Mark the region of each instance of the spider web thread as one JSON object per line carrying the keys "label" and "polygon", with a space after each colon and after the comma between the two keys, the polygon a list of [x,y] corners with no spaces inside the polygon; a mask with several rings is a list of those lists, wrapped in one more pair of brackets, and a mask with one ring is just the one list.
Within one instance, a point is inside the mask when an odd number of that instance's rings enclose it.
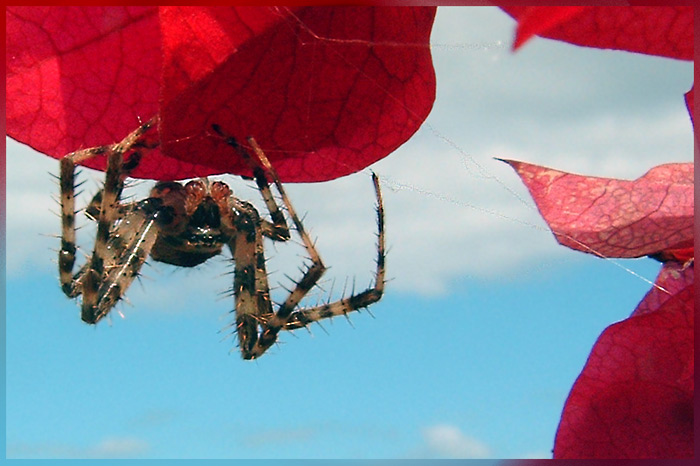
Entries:
{"label": "spider web thread", "polygon": [[[445,194],[436,192],[408,183],[404,183],[374,170],[379,175],[381,184],[394,191],[409,190],[420,195],[433,197],[442,202],[447,202],[457,206],[479,211],[544,232],[550,232],[556,235],[567,239],[576,244],[586,251],[602,259],[654,288],[670,295],[668,290],[619,262],[616,258],[610,257],[565,233],[524,220],[509,216],[495,210],[481,207]],[[491,42],[446,44],[434,43],[429,44],[419,43],[400,43],[388,41],[372,41],[357,39],[339,39],[321,36],[317,34],[289,9],[285,8],[288,12],[285,20],[294,22],[313,38],[322,42],[375,46],[437,48],[462,51],[479,49],[504,48],[504,43],[500,41]],[[426,121],[422,124],[438,139],[458,152],[466,172],[472,176],[495,181],[502,189],[528,209],[540,215],[536,205],[522,197],[500,178],[482,165],[462,147],[443,134],[438,128]],[[347,60],[336,50],[331,48],[331,51],[366,79],[371,82],[412,116],[418,119],[419,115],[402,101],[364,72]],[[350,168],[354,168],[341,160],[333,160],[338,164]],[[368,168],[360,171],[371,177],[372,170]],[[476,174],[469,166],[475,166]]]}

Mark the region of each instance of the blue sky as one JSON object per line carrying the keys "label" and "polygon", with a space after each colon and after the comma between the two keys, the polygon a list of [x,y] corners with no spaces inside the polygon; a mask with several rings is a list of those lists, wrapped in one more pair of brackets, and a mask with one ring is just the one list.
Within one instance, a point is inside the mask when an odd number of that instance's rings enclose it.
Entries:
{"label": "blue sky", "polygon": [[[8,141],[7,182],[6,448],[8,458],[513,458],[548,456],[564,401],[597,336],[608,324],[627,317],[647,291],[659,268],[652,260],[611,261],[569,251],[555,244],[514,173],[492,157],[513,158],[584,174],[634,179],[659,163],[693,160],[692,132],[682,96],[692,83],[693,64],[660,58],[582,48],[536,38],[515,55],[509,51],[514,22],[496,8],[439,8],[432,41],[439,90],[433,113],[412,140],[372,167],[383,179],[389,251],[387,295],[368,312],[337,320],[282,336],[282,342],[257,362],[242,361],[224,331],[233,302],[218,295],[230,286],[230,263],[221,256],[192,271],[153,264],[127,294],[129,301],[94,329],[80,322],[77,305],[59,291],[54,255],[60,223],[54,213],[57,188],[47,172],[57,174],[57,162]],[[370,280],[374,257],[373,195],[368,170],[330,183],[288,186],[288,193],[314,236],[329,270],[325,288],[336,278],[338,291],[347,276],[363,285]],[[300,247],[270,247],[272,282],[285,283],[284,273],[294,276],[304,254]],[[239,196],[260,203],[251,184],[227,177]],[[85,171],[87,195],[97,189],[100,174]],[[93,244],[87,219],[79,239],[86,250]],[[149,190],[146,182],[132,189],[138,196]]]}

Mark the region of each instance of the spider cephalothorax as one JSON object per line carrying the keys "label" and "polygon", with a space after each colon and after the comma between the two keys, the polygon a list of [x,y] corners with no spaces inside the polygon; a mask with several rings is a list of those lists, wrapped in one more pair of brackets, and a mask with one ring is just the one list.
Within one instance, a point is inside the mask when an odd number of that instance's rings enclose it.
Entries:
{"label": "spider cephalothorax", "polygon": [[191,181],[184,185],[177,182],[158,182],[150,192],[151,201],[159,212],[157,217],[158,235],[150,254],[154,260],[178,266],[193,267],[222,252],[222,248],[235,236],[236,232],[233,222],[233,214],[228,199],[232,194],[230,188],[225,183],[218,181],[211,183],[206,178]]}
{"label": "spider cephalothorax", "polygon": [[[157,182],[148,198],[137,202],[121,203],[120,197],[125,178],[138,164],[143,155],[140,151],[154,148],[143,136],[156,122],[152,121],[143,125],[118,144],[74,152],[62,158],[60,179],[63,229],[59,261],[60,281],[65,294],[70,297],[82,296],[82,320],[93,325],[107,315],[121,298],[147,258],[181,267],[193,267],[221,253],[226,246],[234,258],[235,327],[244,359],[258,358],[275,342],[280,331],[297,329],[318,320],[340,315],[368,306],[381,298],[384,286],[384,247],[383,206],[377,177],[372,175],[377,197],[378,229],[378,252],[375,282],[372,287],[358,294],[319,306],[299,308],[299,303],[316,284],[326,268],[294,210],[273,167],[252,138],[247,140],[257,160],[233,138],[226,136],[217,125],[213,129],[249,163],[271,219],[264,219],[252,204],[236,198],[227,184],[202,178],[183,183],[168,181]],[[270,190],[268,176],[272,180],[312,262],[284,301],[275,310],[270,299],[263,243],[265,237],[275,241],[290,240],[290,229]],[[97,221],[97,233],[93,253],[77,273],[73,273],[75,261],[75,164],[99,154],[106,154],[108,159],[104,186],[85,210],[89,217]]]}

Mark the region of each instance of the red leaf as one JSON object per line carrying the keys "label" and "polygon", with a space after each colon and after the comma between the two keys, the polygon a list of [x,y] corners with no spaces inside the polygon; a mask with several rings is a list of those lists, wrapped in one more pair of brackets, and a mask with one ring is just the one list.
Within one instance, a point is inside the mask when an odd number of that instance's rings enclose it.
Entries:
{"label": "red leaf", "polygon": [[693,6],[636,6],[542,7],[506,6],[501,8],[518,21],[515,46],[519,46],[534,34],[583,46],[621,50],[688,60],[693,60]]}
{"label": "red leaf", "polygon": [[582,176],[516,161],[506,161],[517,171],[535,201],[540,212],[560,243],[573,249],[606,257],[639,257],[692,246],[693,237],[694,201],[694,167],[692,163],[662,165],[654,168],[637,180],[631,181]]}
{"label": "red leaf", "polygon": [[686,103],[691,119],[692,120],[694,125],[694,86],[692,86],[690,91],[688,91],[685,95]]}
{"label": "red leaf", "polygon": [[158,111],[157,99],[161,69],[158,20],[155,7],[7,7],[6,12],[6,51],[7,133],[12,137],[56,158],[76,149],[112,143],[120,140],[138,125],[140,119],[147,120]]}
{"label": "red leaf", "polygon": [[693,424],[694,324],[694,287],[693,268],[676,263],[667,263],[662,269],[656,283],[663,291],[655,288],[650,291],[631,317],[606,329],[596,343],[583,371],[577,380],[567,400],[555,442],[554,457],[558,459],[575,458],[691,458],[694,452]]}
{"label": "red leaf", "polygon": [[[693,273],[693,164],[674,164],[657,167],[636,181],[622,181],[578,176],[518,162],[509,162],[518,172],[530,191],[544,217],[561,243],[578,250],[616,257],[633,257],[648,254],[665,263],[655,285],[629,319],[608,328],[601,336],[567,401],[557,435],[554,458],[690,458],[693,454],[693,332],[694,310]],[[514,49],[534,34],[585,46],[615,49],[688,60],[693,60],[693,7],[504,7],[519,23]],[[693,120],[693,89],[685,96],[690,115]]]}
{"label": "red leaf", "polygon": [[554,458],[683,458],[693,456],[694,293],[693,254],[693,164],[671,164],[655,167],[635,182],[580,176],[520,162],[507,161],[516,170],[534,198],[540,211],[560,243],[578,250],[614,257],[634,257],[650,254],[665,262],[655,285],[629,318],[606,329],[598,340],[566,403],[555,442]]}
{"label": "red leaf", "polygon": [[698,147],[699,136],[696,127],[695,129],[694,116],[694,85],[685,95],[686,104],[691,120],[691,124],[693,125],[695,142],[696,146],[696,151]]}
{"label": "red leaf", "polygon": [[[56,158],[76,149],[114,143],[158,113],[161,147],[145,158],[133,175],[140,178],[175,179],[219,173],[246,173],[236,157],[209,129],[214,122],[242,141],[251,135],[259,142],[285,181],[322,181],[355,172],[392,152],[415,132],[431,110],[435,91],[435,81],[428,44],[435,8],[353,7],[271,8],[255,7],[67,8],[12,7],[7,9],[7,128],[10,136]],[[85,165],[103,169],[104,160],[94,158]]]}
{"label": "red leaf", "polygon": [[587,8],[585,7],[577,7],[522,7],[522,13],[518,18],[518,25],[513,46],[514,51],[534,35],[546,33],[549,29],[559,25],[573,18]]}

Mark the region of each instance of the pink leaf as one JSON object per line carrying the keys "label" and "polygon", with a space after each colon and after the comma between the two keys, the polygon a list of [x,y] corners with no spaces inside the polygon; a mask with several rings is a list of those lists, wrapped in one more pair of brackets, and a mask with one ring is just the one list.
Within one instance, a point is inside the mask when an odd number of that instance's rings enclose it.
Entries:
{"label": "pink leaf", "polygon": [[577,250],[607,257],[639,257],[664,251],[692,246],[694,210],[694,167],[692,163],[662,165],[654,168],[637,180],[631,181],[575,175],[548,168],[515,161],[506,161],[517,171],[535,201],[540,212],[561,244]]}

